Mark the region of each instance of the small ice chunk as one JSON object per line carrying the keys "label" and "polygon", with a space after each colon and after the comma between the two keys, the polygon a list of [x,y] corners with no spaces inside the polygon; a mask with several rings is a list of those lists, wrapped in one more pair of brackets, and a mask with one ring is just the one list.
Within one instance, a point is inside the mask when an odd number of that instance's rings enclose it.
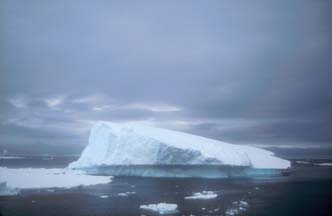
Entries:
{"label": "small ice chunk", "polygon": [[205,191],[201,192],[193,193],[193,195],[192,196],[188,196],[184,198],[186,199],[213,199],[217,197],[218,195],[212,191]]}
{"label": "small ice chunk", "polygon": [[239,210],[236,208],[230,208],[228,209],[227,209],[225,213],[226,215],[227,216],[233,216],[239,214]]}
{"label": "small ice chunk", "polygon": [[247,202],[242,200],[238,201],[236,201],[232,202],[232,207],[228,208],[225,213],[226,216],[231,216],[238,215],[239,213],[247,210],[249,206]]}
{"label": "small ice chunk", "polygon": [[242,201],[242,199],[239,203],[239,207],[246,208],[244,209],[248,208],[248,203],[246,201]]}
{"label": "small ice chunk", "polygon": [[136,194],[136,192],[125,192],[121,193],[118,193],[117,196],[124,196],[125,197],[131,195]]}
{"label": "small ice chunk", "polygon": [[169,214],[176,213],[177,211],[177,204],[161,203],[157,203],[159,204],[152,204],[144,205],[140,205],[140,209],[148,210],[151,211],[156,212],[160,214]]}
{"label": "small ice chunk", "polygon": [[110,196],[106,195],[102,195],[98,197],[102,198],[108,198]]}

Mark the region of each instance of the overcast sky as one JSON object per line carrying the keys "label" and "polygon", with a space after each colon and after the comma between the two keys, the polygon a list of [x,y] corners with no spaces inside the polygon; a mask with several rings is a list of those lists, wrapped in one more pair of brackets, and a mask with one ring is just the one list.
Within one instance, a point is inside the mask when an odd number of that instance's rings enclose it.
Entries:
{"label": "overcast sky", "polygon": [[90,128],[98,120],[121,122],[140,122],[166,128],[180,130],[237,144],[245,144],[267,147],[332,147],[332,1],[327,0],[271,1],[115,1],[102,0],[98,1],[0,0],[0,149],[6,148],[12,151],[42,153],[78,153],[87,143]]}

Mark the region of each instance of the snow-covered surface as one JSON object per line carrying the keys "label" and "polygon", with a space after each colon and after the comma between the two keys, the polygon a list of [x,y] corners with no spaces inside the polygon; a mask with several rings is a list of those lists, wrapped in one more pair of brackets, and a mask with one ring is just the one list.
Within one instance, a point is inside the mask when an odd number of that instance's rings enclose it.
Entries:
{"label": "snow-covered surface", "polygon": [[176,213],[177,211],[177,204],[161,203],[157,203],[159,204],[152,204],[144,205],[140,205],[140,208],[143,209],[159,213],[160,214],[169,214]]}
{"label": "snow-covered surface", "polygon": [[247,167],[260,168],[283,169],[290,167],[290,162],[286,160],[275,157],[273,153],[269,151],[253,147],[242,145],[236,145],[223,142],[186,133],[164,129],[135,124],[118,124],[107,122],[98,122],[94,127],[91,132],[88,145],[84,150],[79,159],[68,166],[71,168],[85,168],[106,165],[158,165],[163,164],[168,165],[172,164],[183,165],[211,164],[220,165],[249,166]]}
{"label": "snow-covered surface", "polygon": [[217,197],[218,195],[212,191],[205,191],[201,192],[194,193],[192,194],[194,195],[185,197],[185,199],[205,199],[203,200],[208,199],[213,199]]}
{"label": "snow-covered surface", "polygon": [[56,187],[63,188],[68,188],[82,185],[84,186],[107,183],[111,182],[111,178],[107,176],[93,176],[84,174],[84,172],[75,170],[65,169],[55,169],[33,168],[21,168],[13,169],[4,167],[0,167],[0,183],[5,183],[8,188],[20,189],[37,188],[52,188]]}

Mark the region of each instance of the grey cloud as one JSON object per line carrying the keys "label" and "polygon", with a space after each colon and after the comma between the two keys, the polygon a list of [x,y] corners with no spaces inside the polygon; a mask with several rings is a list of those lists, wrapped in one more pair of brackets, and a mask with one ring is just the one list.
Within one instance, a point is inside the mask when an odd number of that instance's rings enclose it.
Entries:
{"label": "grey cloud", "polygon": [[[16,145],[29,139],[31,144],[40,137],[53,134],[57,137],[59,148],[71,148],[76,143],[85,144],[89,127],[97,120],[149,122],[159,126],[180,130],[236,143],[261,144],[278,143],[297,146],[308,143],[331,144],[332,124],[331,120],[332,101],[331,84],[332,29],[330,22],[332,18],[332,3],[324,0],[313,1],[309,0],[286,2],[275,1],[269,2],[253,1],[240,3],[219,1],[200,2],[186,1],[142,1],[138,2],[124,1],[90,1],[70,2],[61,0],[56,2],[36,0],[29,2],[20,0],[0,2],[0,48],[0,101],[1,105],[0,126],[1,141],[8,140],[15,134],[17,139],[10,145]],[[47,145],[53,141],[43,138],[39,145]],[[23,130],[34,131],[33,135],[26,134]]]}

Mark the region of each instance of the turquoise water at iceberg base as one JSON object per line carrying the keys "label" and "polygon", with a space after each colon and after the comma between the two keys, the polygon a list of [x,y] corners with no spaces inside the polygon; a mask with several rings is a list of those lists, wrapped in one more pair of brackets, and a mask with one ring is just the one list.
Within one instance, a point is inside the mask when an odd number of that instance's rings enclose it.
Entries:
{"label": "turquoise water at iceberg base", "polygon": [[[173,172],[185,178],[166,177],[162,178],[119,176],[114,177],[111,183],[91,186],[66,189],[53,188],[49,189],[35,189],[23,190],[16,196],[0,196],[0,216],[14,215],[18,216],[73,215],[97,215],[131,216],[136,215],[158,215],[160,214],[139,208],[142,205],[164,202],[178,204],[177,211],[169,215],[225,215],[285,216],[304,215],[332,215],[332,166],[322,166],[317,164],[330,164],[332,160],[303,160],[299,162],[294,160],[289,175],[281,175],[274,172],[268,173],[258,173],[254,170],[249,170],[245,168],[215,167],[198,166],[193,170],[181,167],[167,167]],[[74,161],[76,158],[65,157],[43,158],[36,157],[28,158],[3,160],[1,166],[14,168],[25,167],[42,167],[47,168],[66,167],[70,161]],[[218,196],[212,199],[186,199],[186,197],[191,196],[196,192],[211,191]],[[133,171],[120,166],[121,167],[102,167],[97,171],[106,174],[111,172],[120,174]],[[210,174],[213,178],[193,178],[186,175],[198,174]],[[233,178],[214,178],[221,173],[231,175]],[[147,169],[146,175],[155,171]],[[241,174],[250,174],[244,179]],[[163,169],[166,167],[159,167],[158,171]],[[146,167],[142,167],[141,173]],[[93,172],[98,170],[89,170]]]}
{"label": "turquoise water at iceberg base", "polygon": [[274,177],[283,175],[288,174],[288,170],[268,169],[256,169],[248,167],[235,166],[219,165],[114,165],[112,166],[103,166],[84,168],[83,170],[90,174],[101,175],[121,176],[144,177],[167,178],[216,178],[220,179],[231,178],[239,178],[262,177]]}

